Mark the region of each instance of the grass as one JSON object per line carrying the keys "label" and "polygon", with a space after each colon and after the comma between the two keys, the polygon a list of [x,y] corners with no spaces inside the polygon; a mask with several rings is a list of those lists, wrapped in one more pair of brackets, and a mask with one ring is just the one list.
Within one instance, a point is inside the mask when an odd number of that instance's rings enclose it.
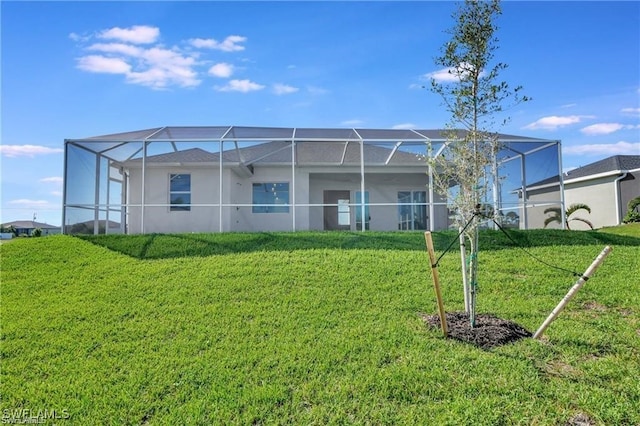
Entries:
{"label": "grass", "polygon": [[[595,232],[517,231],[510,235],[530,253],[552,264],[583,272],[607,243],[615,249],[540,340],[527,339],[488,351],[441,337],[438,330],[426,328],[419,313],[435,313],[435,300],[422,233],[314,233],[208,234],[73,237],[59,236],[16,240],[0,247],[2,257],[1,406],[4,415],[18,409],[63,411],[71,416],[62,424],[486,424],[563,424],[580,413],[600,424],[640,424],[640,294],[637,228],[629,227],[631,236],[607,229]],[[481,235],[479,311],[511,319],[533,332],[574,283],[575,276],[540,265],[501,233],[486,231]],[[459,255],[454,251],[443,256],[439,267],[446,310],[461,310],[463,303],[459,280]],[[434,233],[437,250],[441,253],[455,233]]]}

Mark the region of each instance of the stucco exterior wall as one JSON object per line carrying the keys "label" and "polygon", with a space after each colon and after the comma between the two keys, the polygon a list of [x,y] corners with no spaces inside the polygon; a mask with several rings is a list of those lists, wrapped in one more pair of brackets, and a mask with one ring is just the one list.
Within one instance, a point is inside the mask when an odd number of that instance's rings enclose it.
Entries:
{"label": "stucco exterior wall", "polygon": [[[171,211],[168,205],[169,199],[170,174],[178,174],[187,173],[191,174],[191,204],[219,204],[219,172],[217,168],[201,167],[148,167],[145,174],[145,186],[144,231],[142,228],[141,207],[130,207],[128,211],[127,224],[129,234],[143,233],[217,232],[219,228],[219,208],[210,206],[192,207],[190,211]],[[129,195],[129,204],[142,204],[142,174],[139,168],[130,168],[128,189]],[[223,170],[223,180],[228,185],[230,171]]]}
{"label": "stucco exterior wall", "polygon": [[[397,171],[389,170],[385,173],[365,173],[365,192],[369,192],[369,230],[392,231],[398,230],[398,206],[377,206],[374,204],[391,203],[397,203],[397,191],[426,191],[428,201],[427,175],[418,171],[411,174],[401,174]],[[348,190],[350,194],[350,203],[356,204],[356,193],[361,191],[360,174],[356,167],[348,173],[340,172],[329,168],[309,175],[309,195],[311,204],[323,204],[325,190]],[[320,230],[324,228],[323,207],[313,207],[310,212],[309,227],[313,230]],[[356,230],[356,209],[362,208],[352,204],[350,211],[351,219],[351,230]]]}
{"label": "stucco exterior wall", "polygon": [[[616,187],[614,181],[617,176],[612,176],[572,183],[565,183],[565,203],[567,208],[573,204],[578,203],[586,204],[592,209],[590,214],[584,210],[577,211],[570,217],[579,217],[588,220],[593,224],[594,228],[599,228],[607,226],[614,226],[618,224],[618,208],[616,202]],[[579,221],[574,220],[569,223],[570,228],[574,230],[586,230],[590,229],[587,225]]]}
{"label": "stucco exterior wall", "polygon": [[[219,168],[213,166],[181,167],[151,165],[146,171],[144,223],[142,230],[141,207],[131,206],[128,210],[127,220],[128,232],[133,234],[142,233],[218,232],[220,228]],[[252,207],[253,183],[271,183],[288,182],[290,187],[289,202],[294,203],[292,168],[283,166],[255,167],[252,175],[237,168],[223,168],[222,231],[293,231],[293,207],[286,213],[254,213]],[[295,203],[303,206],[295,206],[295,230],[324,230],[323,194],[325,190],[349,190],[351,204],[356,204],[356,193],[361,190],[359,168],[333,167],[303,167],[295,169]],[[425,191],[429,203],[428,178],[425,171],[416,169],[415,174],[391,167],[385,167],[384,172],[365,173],[366,190],[369,194],[370,230],[391,231],[398,230],[398,206],[376,206],[377,203],[396,203],[398,191]],[[191,204],[207,204],[207,206],[192,206],[190,211],[171,211],[168,205],[169,199],[170,174],[191,173]],[[129,204],[140,204],[142,200],[141,169],[132,167],[129,171],[128,194]],[[436,229],[447,229],[446,206],[436,206]],[[356,210],[360,207],[351,205],[351,230],[356,230]],[[439,196],[436,201],[442,201]]]}
{"label": "stucco exterior wall", "polygon": [[[552,215],[549,213],[545,214],[544,211],[549,208],[556,207],[560,208],[561,206],[557,201],[561,199],[560,196],[559,185],[554,187],[541,189],[542,190],[532,190],[527,192],[527,200],[526,221],[528,229],[540,229],[544,228],[544,221]],[[520,217],[519,225],[520,229],[525,229],[525,224],[523,208],[519,208],[517,213]],[[562,224],[556,222],[552,222],[546,227],[549,229],[562,229]]]}

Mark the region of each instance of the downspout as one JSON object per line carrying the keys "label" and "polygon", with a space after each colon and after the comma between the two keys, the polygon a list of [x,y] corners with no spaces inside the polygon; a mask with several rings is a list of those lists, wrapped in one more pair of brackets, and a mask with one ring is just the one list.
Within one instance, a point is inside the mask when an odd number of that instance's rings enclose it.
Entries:
{"label": "downspout", "polygon": [[622,223],[623,213],[622,214],[621,196],[620,181],[627,177],[628,173],[627,171],[624,171],[622,175],[614,180],[615,190],[616,218],[616,225],[620,225]]}

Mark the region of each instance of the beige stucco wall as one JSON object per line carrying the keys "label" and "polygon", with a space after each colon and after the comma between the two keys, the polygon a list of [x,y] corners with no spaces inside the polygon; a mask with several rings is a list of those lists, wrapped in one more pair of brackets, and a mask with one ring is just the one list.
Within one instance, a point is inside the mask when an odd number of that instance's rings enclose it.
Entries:
{"label": "beige stucco wall", "polygon": [[[383,206],[374,204],[397,203],[397,191],[426,191],[428,201],[427,174],[416,170],[416,173],[406,174],[392,168],[386,168],[384,173],[365,173],[365,191],[369,192],[369,202],[370,230],[387,231],[393,231],[398,230],[397,206]],[[333,170],[329,168],[310,174],[309,187],[310,204],[323,204],[324,190],[350,190],[350,202],[355,204],[357,192],[361,191],[360,176],[359,171],[356,167],[347,174],[343,173],[345,168]],[[322,230],[324,226],[323,213],[323,207],[312,207],[310,211],[309,226],[311,230]],[[351,221],[351,229],[356,231],[356,209],[361,208],[354,205],[350,208]]]}
{"label": "beige stucco wall", "polygon": [[[578,203],[586,204],[592,209],[590,214],[584,210],[576,211],[569,219],[573,217],[578,217],[583,218],[591,222],[595,228],[599,228],[607,226],[614,226],[618,224],[618,208],[616,202],[616,186],[614,180],[617,176],[572,183],[571,182],[565,183],[565,204],[567,208],[573,204]],[[588,226],[582,222],[574,220],[569,223],[570,229],[579,230],[589,230]]]}
{"label": "beige stucco wall", "polygon": [[[144,233],[218,232],[220,228],[219,185],[219,168],[210,165],[198,167],[177,167],[153,165],[147,168],[145,177],[146,185]],[[251,175],[235,168],[223,169],[223,192],[222,231],[293,231],[293,208],[287,213],[252,213],[252,183],[287,182],[293,190],[292,167],[270,167],[256,167]],[[325,190],[350,190],[351,202],[355,204],[355,193],[360,190],[360,169],[340,167],[297,168],[295,172],[295,204],[304,204],[295,208],[295,230],[323,230],[323,207],[313,204],[323,204],[323,194]],[[405,170],[386,166],[383,172],[365,173],[366,189],[369,193],[369,203],[396,203],[398,191],[426,191],[428,196],[426,171],[418,170],[409,174]],[[208,204],[208,206],[192,206],[190,211],[169,211],[169,176],[176,173],[191,173],[191,204]],[[392,231],[398,229],[397,206],[382,206],[370,205],[370,230]],[[129,204],[139,204],[142,200],[141,169],[133,168],[129,170],[128,194]],[[132,206],[128,210],[128,233],[142,233],[141,208]],[[436,229],[445,229],[447,225],[446,206],[437,206]],[[354,205],[351,210],[351,228],[356,229],[356,209]],[[290,192],[290,204],[294,200]]]}
{"label": "beige stucco wall", "polygon": [[[561,207],[559,202],[560,198],[560,193],[558,185],[554,188],[546,188],[542,190],[532,190],[527,193],[527,199],[526,220],[528,229],[540,229],[544,228],[544,222],[551,214],[545,214],[544,211],[549,208],[557,207]],[[516,213],[520,215],[520,229],[525,229],[524,213],[522,208],[519,208]],[[562,225],[556,222],[552,222],[546,227],[549,229],[561,229]]]}
{"label": "beige stucco wall", "polygon": [[[191,173],[191,204],[219,204],[219,173],[217,168],[203,167],[157,167],[153,166],[147,168],[145,175],[145,184],[144,233],[216,232],[219,228],[219,208],[211,206],[205,207],[192,206],[191,211],[169,211],[169,184],[170,174]],[[129,195],[129,204],[140,204],[142,200],[142,176],[141,169],[130,169],[128,189]],[[141,207],[129,207],[127,220],[128,232],[134,234],[142,232]],[[223,181],[229,181],[229,170],[224,170]]]}

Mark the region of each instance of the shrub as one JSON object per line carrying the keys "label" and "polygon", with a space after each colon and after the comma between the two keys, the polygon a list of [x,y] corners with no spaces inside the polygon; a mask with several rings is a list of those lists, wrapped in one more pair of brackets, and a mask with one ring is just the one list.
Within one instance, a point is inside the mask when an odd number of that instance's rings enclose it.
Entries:
{"label": "shrub", "polygon": [[626,214],[623,219],[623,223],[640,222],[640,212],[638,211],[640,204],[640,197],[633,198],[628,204],[628,209]]}

